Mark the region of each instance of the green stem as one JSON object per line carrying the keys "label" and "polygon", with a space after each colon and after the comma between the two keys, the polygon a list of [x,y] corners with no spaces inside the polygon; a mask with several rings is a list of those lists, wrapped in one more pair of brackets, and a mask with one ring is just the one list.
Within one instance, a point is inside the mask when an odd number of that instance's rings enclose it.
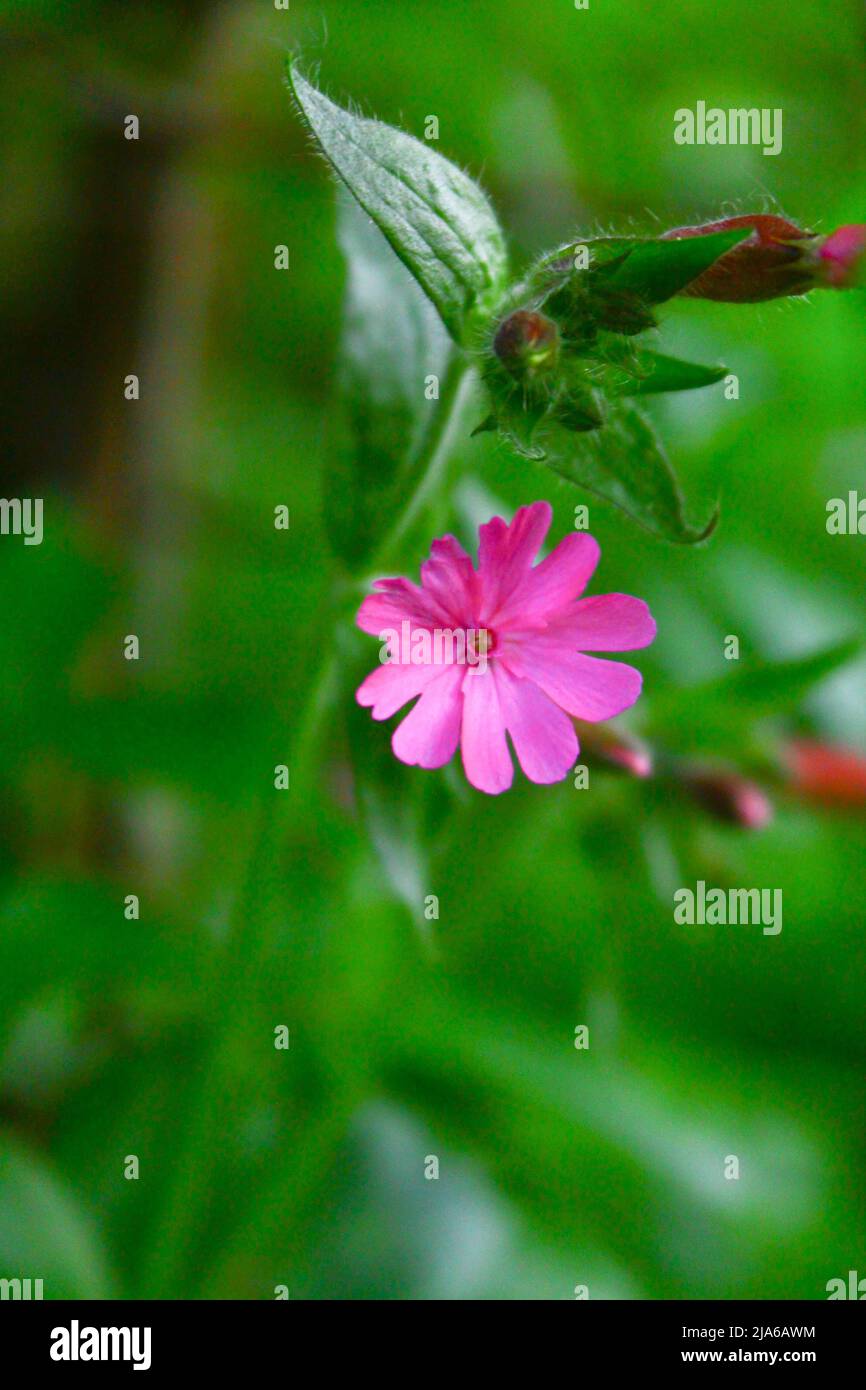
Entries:
{"label": "green stem", "polygon": [[[216,1030],[203,1062],[196,1094],[192,1098],[186,1131],[169,1183],[169,1196],[156,1224],[141,1275],[140,1296],[159,1298],[189,1296],[196,1239],[203,1225],[224,1136],[235,1123],[232,1102],[239,1092],[235,1072],[236,1040],[250,1024],[249,995],[256,968],[268,949],[273,918],[263,905],[273,897],[263,891],[263,882],[274,874],[285,840],[286,822],[293,810],[291,789],[274,801],[264,797],[244,885],[239,895],[232,931],[211,983],[206,1011]],[[473,375],[464,358],[456,353],[444,380],[437,423],[430,436],[426,463],[420,468],[418,485],[367,567],[380,574],[393,563],[406,536],[443,478],[473,387]],[[325,714],[339,685],[340,665],[337,619],[324,661],[296,725],[297,730],[289,760],[291,788],[300,791],[306,803]],[[284,720],[281,716],[276,746],[283,737]]]}
{"label": "green stem", "polygon": [[461,353],[456,353],[450,364],[443,385],[437,424],[429,442],[427,463],[420,470],[419,483],[402,512],[365,568],[368,573],[379,574],[395,561],[401,544],[439,484],[445,471],[455,443],[461,429],[466,407],[475,388],[474,374]]}

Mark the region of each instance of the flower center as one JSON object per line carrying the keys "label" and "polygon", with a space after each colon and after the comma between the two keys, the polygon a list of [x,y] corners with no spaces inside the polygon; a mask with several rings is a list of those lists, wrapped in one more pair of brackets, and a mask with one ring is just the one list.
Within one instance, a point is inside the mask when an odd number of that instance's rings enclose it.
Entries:
{"label": "flower center", "polygon": [[467,648],[470,661],[475,664],[485,661],[493,654],[496,644],[494,633],[487,628],[468,629],[467,638]]}

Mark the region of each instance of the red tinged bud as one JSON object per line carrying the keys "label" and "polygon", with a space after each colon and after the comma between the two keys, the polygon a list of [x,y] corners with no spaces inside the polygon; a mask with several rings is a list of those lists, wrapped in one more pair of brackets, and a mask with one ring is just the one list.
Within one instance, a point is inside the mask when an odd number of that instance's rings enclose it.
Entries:
{"label": "red tinged bud", "polygon": [[772,818],[772,804],[759,786],[735,772],[717,769],[692,769],[684,770],[679,776],[682,784],[698,804],[717,818],[746,829],[762,829]]}
{"label": "red tinged bud", "polygon": [[498,327],[493,342],[493,350],[506,368],[515,376],[532,375],[553,365],[557,359],[559,346],[559,330],[553,321],[537,311],[517,310],[504,319]]}
{"label": "red tinged bud", "polygon": [[847,224],[825,237],[803,229],[777,215],[743,215],[701,225],[676,228],[664,233],[661,240],[675,240],[742,228],[752,228],[752,235],[724,255],[680,292],[683,296],[726,302],[759,302],[779,297],[804,294],[815,288],[853,288],[866,284],[866,224]]}
{"label": "red tinged bud", "polygon": [[661,240],[675,240],[742,228],[752,228],[752,235],[724,255],[680,292],[684,296],[726,302],[758,302],[778,297],[805,293],[815,285],[815,235],[775,215],[744,215],[701,225],[676,228],[663,234]]}
{"label": "red tinged bud", "polygon": [[866,756],[856,750],[809,740],[794,740],[788,744],[783,754],[792,789],[805,799],[840,809],[866,809]]}

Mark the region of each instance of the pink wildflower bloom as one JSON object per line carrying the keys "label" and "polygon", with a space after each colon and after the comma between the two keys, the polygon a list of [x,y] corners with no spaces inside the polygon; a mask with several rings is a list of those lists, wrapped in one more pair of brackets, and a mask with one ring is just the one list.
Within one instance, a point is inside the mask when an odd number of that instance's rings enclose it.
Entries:
{"label": "pink wildflower bloom", "polygon": [[[552,508],[543,500],[518,510],[509,526],[498,516],[480,527],[478,569],[453,536],[433,540],[430,557],[421,567],[421,587],[404,578],[380,578],[356,615],[359,628],[387,642],[388,659],[364,680],[355,697],[378,721],[389,718],[416,696],[420,698],[392,735],[394,755],[407,764],[435,769],[449,762],[460,744],[466,777],[479,790],[495,795],[510,788],[513,769],[507,736],[528,779],[545,785],[565,778],[579,751],[573,718],[595,722],[610,719],[635,703],[641,691],[642,674],[631,666],[583,654],[637,649],[651,643],[656,627],[645,602],[625,594],[611,594],[580,598],[599,561],[599,545],[588,533],[569,533],[545,560],[533,565],[551,524]],[[447,631],[465,633],[466,661],[450,659],[455,653],[436,648],[435,636]],[[429,659],[418,661],[398,635],[406,636]]]}

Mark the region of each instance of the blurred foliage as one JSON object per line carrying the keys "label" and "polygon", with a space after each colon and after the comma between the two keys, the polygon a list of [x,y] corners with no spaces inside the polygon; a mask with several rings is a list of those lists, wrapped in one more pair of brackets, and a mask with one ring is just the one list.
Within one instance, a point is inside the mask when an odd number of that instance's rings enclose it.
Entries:
{"label": "blurred foliage", "polygon": [[[375,645],[351,628],[352,606],[323,516],[349,445],[334,406],[345,277],[331,182],[292,113],[281,79],[285,49],[300,44],[330,92],[421,136],[427,114],[439,115],[441,151],[482,179],[509,230],[516,261],[581,232],[678,225],[771,206],[821,229],[865,216],[863,14],[859,4],[645,6],[613,0],[577,12],[567,0],[293,3],[288,14],[263,3],[7,3],[0,6],[2,229],[8,496],[45,496],[44,544],[0,537],[5,614],[0,639],[4,789],[0,876],[0,1277],[44,1277],[46,1296],[266,1297],[429,1298],[571,1298],[578,1283],[596,1297],[807,1297],[862,1260],[864,1246],[863,825],[779,800],[773,825],[755,836],[708,820],[664,783],[591,772],[590,791],[518,783],[504,798],[475,795],[454,768],[431,774],[401,766],[350,691],[375,660]],[[863,297],[828,295],[754,308],[678,302],[665,310],[665,350],[695,361],[724,360],[742,383],[736,403],[715,386],[653,407],[697,517],[722,502],[718,532],[696,551],[665,546],[588,497],[603,560],[593,589],[635,592],[651,604],[660,636],[640,658],[647,691],[632,724],[678,750],[763,761],[764,739],[793,729],[866,747],[863,639],[864,538],[826,535],[826,499],[866,488]],[[556,540],[573,526],[574,490],[487,437],[459,447],[460,480],[401,541],[398,572],[414,574],[432,535],[451,528],[467,543],[489,511],[549,497]],[[784,152],[674,146],[673,111],[702,97],[718,105],[782,107]],[[785,929],[675,926],[672,890],[696,881],[783,888]],[[741,637],[739,668],[723,660],[724,635]],[[722,1180],[725,1154],[740,1156],[740,1182]],[[123,637],[139,634],[141,661],[123,660]],[[141,400],[123,399],[126,373],[141,375]],[[272,789],[278,763],[291,765],[291,791]],[[274,271],[273,247],[290,246],[291,271]],[[137,144],[121,134],[128,112],[142,121]],[[440,920],[424,920],[425,895],[439,895]],[[141,896],[141,920],[123,916],[128,893]],[[274,530],[275,506],[290,507],[290,530]],[[580,1023],[590,1025],[590,1050],[573,1047]],[[140,1179],[123,1179],[128,1154],[140,1158]],[[424,1179],[429,1154],[440,1157],[439,1182]],[[278,1025],[290,1027],[289,1051],[273,1047]]]}

